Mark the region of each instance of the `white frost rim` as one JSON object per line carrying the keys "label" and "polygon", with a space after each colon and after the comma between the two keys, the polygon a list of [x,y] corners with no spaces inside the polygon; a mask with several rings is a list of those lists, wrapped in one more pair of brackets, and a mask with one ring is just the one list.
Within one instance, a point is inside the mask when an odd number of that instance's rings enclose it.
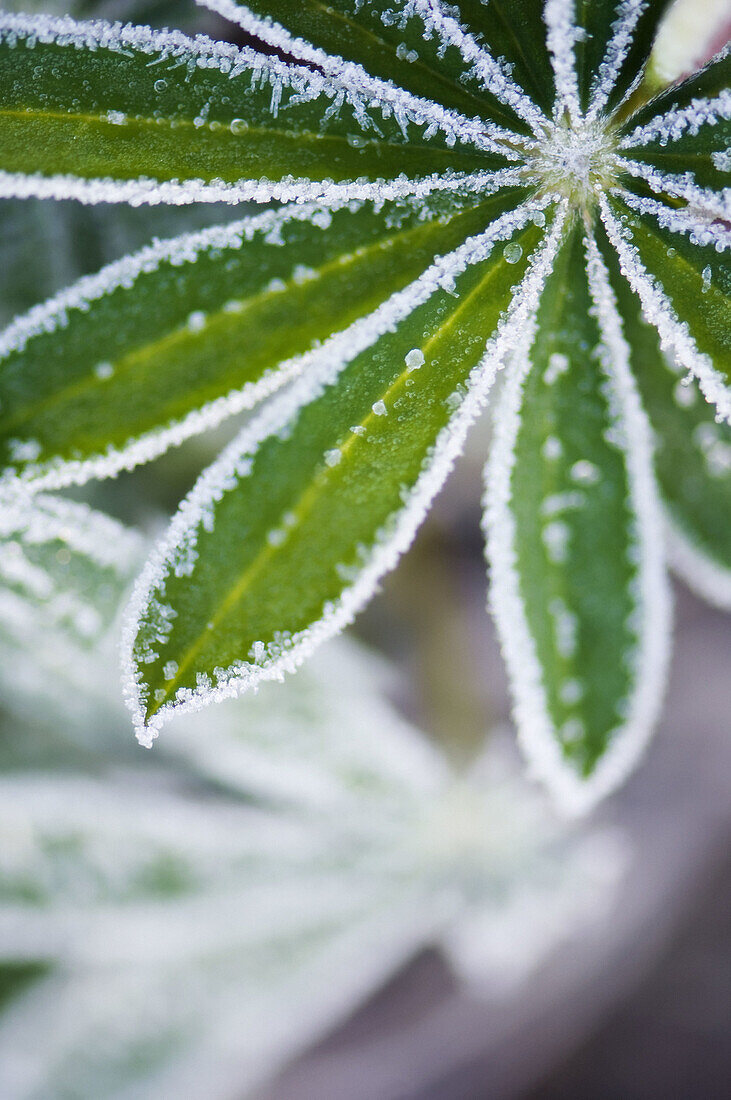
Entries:
{"label": "white frost rim", "polygon": [[725,568],[705,553],[682,529],[672,516],[670,510],[666,508],[665,517],[666,544],[668,560],[672,569],[685,583],[694,592],[712,606],[731,611],[731,570]]}

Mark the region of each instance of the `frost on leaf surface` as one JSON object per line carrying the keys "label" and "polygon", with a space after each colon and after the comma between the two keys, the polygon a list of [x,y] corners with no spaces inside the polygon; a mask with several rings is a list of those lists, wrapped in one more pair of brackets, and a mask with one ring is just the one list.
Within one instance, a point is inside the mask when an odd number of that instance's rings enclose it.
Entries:
{"label": "frost on leaf surface", "polygon": [[[196,1097],[248,1096],[296,1054],[341,1022],[425,946],[443,951],[458,978],[491,995],[523,981],[566,940],[586,931],[588,916],[602,911],[613,895],[626,855],[621,839],[594,831],[576,838],[523,782],[496,738],[470,774],[458,776],[422,733],[399,717],[385,697],[385,669],[360,648],[337,640],[298,677],[217,709],[195,733],[197,754],[175,750],[175,734],[196,718],[184,718],[165,740],[166,754],[153,775],[138,763],[119,775],[114,749],[52,778],[38,768],[16,767],[0,779],[0,965],[26,964],[32,981],[0,1006],[0,1093],[22,1100],[63,1092],[119,1100],[126,1095],[152,1100],[163,1094]],[[247,765],[275,731],[283,749],[277,776],[254,772],[251,786],[242,773],[217,771],[222,751]],[[335,738],[346,716],[366,738]],[[219,798],[201,792],[202,778],[220,778]],[[508,925],[520,928],[519,949],[504,940]],[[561,924],[545,920],[546,911],[563,913]]]}
{"label": "frost on leaf surface", "polygon": [[[264,400],[262,410],[197,483],[140,577],[125,625],[125,689],[140,738],[148,742],[168,717],[291,671],[323,640],[348,623],[409,544],[501,370],[508,365],[486,499],[496,609],[515,693],[520,738],[536,768],[563,801],[586,807],[617,783],[639,752],[657,715],[665,662],[666,598],[660,562],[663,528],[672,559],[698,589],[728,603],[728,424],[731,414],[728,151],[731,120],[728,49],[671,87],[645,70],[668,5],[664,0],[612,0],[608,3],[405,0],[202,1],[268,52],[134,26],[10,14],[0,15],[0,193],[151,204],[250,200],[284,205],[229,225],[159,243],[77,284],[19,319],[0,335],[0,453],[5,483],[48,489],[117,472]],[[556,273],[571,270],[572,292],[585,300],[557,305]],[[598,668],[591,647],[605,648],[609,670]]]}

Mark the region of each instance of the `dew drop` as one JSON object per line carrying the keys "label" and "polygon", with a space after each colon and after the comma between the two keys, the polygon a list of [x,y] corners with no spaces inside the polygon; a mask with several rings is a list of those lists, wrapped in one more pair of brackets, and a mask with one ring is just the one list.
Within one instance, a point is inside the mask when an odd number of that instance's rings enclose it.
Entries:
{"label": "dew drop", "polygon": [[409,372],[419,369],[425,364],[425,357],[422,351],[418,348],[414,348],[407,353],[404,360],[406,366]]}
{"label": "dew drop", "polygon": [[161,78],[154,81],[154,90],[159,93],[161,93],[165,91],[167,87],[167,81]]}
{"label": "dew drop", "polygon": [[247,121],[241,118],[234,118],[230,124],[230,132],[235,135],[240,135],[246,132],[249,127]]}
{"label": "dew drop", "polygon": [[522,256],[523,252],[522,246],[516,242],[510,242],[505,247],[503,251],[503,256],[507,263],[512,264],[518,263]]}

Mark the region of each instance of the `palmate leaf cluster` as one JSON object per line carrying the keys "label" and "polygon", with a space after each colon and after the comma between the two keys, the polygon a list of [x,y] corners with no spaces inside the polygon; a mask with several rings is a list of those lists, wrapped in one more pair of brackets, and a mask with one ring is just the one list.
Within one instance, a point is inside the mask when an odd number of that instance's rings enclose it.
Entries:
{"label": "palmate leaf cluster", "polygon": [[269,208],[222,226],[151,244],[16,319],[0,337],[3,486],[8,495],[53,490],[132,467],[233,413],[265,404],[197,484],[141,573],[124,631],[127,694],[140,738],[148,743],[168,717],[292,671],[322,641],[349,622],[408,545],[489,396],[495,433],[486,471],[484,509],[492,605],[512,683],[519,736],[534,769],[570,808],[588,807],[627,772],[657,719],[668,657],[667,557],[709,598],[731,604],[729,314],[729,50],[649,101],[642,74],[667,4],[661,1],[423,0],[283,0],[277,3],[206,0],[206,5],[267,45],[268,53],[141,27],[4,14],[0,19],[0,188],[1,194],[136,204],[265,202]]}

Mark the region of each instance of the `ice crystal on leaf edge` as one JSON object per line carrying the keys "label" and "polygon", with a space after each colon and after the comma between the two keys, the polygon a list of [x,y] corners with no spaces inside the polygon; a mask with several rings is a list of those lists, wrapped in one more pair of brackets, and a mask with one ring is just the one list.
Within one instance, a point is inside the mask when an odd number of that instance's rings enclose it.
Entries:
{"label": "ice crystal on leaf edge", "polygon": [[[519,393],[542,291],[557,254],[578,220],[584,227],[590,289],[603,338],[601,356],[625,445],[632,508],[639,518],[638,648],[624,726],[615,730],[592,776],[579,776],[563,754],[540,693],[546,673],[530,654],[533,642],[521,611],[521,579],[509,552],[512,502],[507,489],[515,411],[499,424],[485,503],[494,606],[514,687],[520,739],[536,771],[568,809],[585,810],[620,781],[641,752],[658,714],[667,662],[668,604],[663,575],[659,509],[651,462],[651,432],[632,378],[627,338],[598,241],[603,234],[673,365],[689,371],[724,422],[731,418],[731,395],[705,334],[700,343],[682,313],[683,303],[648,266],[616,201],[622,200],[639,222],[724,253],[729,248],[729,191],[697,182],[692,171],[664,171],[645,153],[689,137],[722,131],[730,116],[729,91],[693,97],[689,104],[662,103],[659,115],[632,126],[631,102],[641,83],[643,65],[627,76],[625,69],[649,6],[641,0],[617,1],[600,65],[586,81],[575,58],[585,30],[576,26],[572,0],[547,0],[543,13],[545,39],[556,95],[550,118],[512,78],[509,69],[449,6],[430,0],[407,0],[382,14],[384,41],[393,26],[437,44],[436,57],[459,58],[465,86],[499,106],[500,123],[443,105],[369,72],[360,63],[328,54],[277,23],[232,0],[199,1],[296,60],[296,64],[177,33],[51,18],[0,15],[0,42],[17,49],[19,45],[154,55],[149,64],[169,63],[190,75],[199,70],[222,74],[235,88],[270,89],[270,117],[295,117],[300,104],[324,104],[320,133],[360,127],[366,144],[387,129],[391,140],[441,148],[500,158],[499,167],[476,172],[396,173],[392,179],[216,179],[88,178],[13,170],[0,172],[0,194],[127,202],[284,201],[291,205],[222,229],[160,243],[89,278],[15,322],[0,339],[0,362],[18,354],[39,335],[63,331],[96,302],[164,263],[194,264],[201,249],[244,246],[255,234],[320,213],[398,202],[426,223],[442,215],[434,195],[495,193],[517,184],[528,188],[519,205],[429,264],[422,274],[318,347],[280,363],[255,383],[220,396],[180,419],[85,460],[58,456],[36,463],[28,440],[16,440],[16,476],[30,488],[57,488],[137,464],[295,380],[292,388],[272,401],[199,481],[138,580],[125,625],[123,647],[125,691],[141,741],[149,744],[166,719],[292,671],[323,640],[348,624],[410,543],[432,499],[443,483],[500,369],[510,367],[503,403]],[[358,563],[338,570],[349,581],[307,628],[289,632],[286,623],[231,665],[199,670],[192,686],[185,685],[169,644],[177,612],[166,600],[166,581],[173,576],[195,582],[199,536],[215,528],[217,506],[250,477],[257,455],[269,439],[286,437],[301,411],[332,390],[348,366],[442,293],[452,293],[461,276],[501,252],[506,263],[519,263],[523,249],[513,238],[529,223],[545,231],[496,326],[485,333],[485,350],[450,399],[453,414],[423,454],[419,475],[400,489],[401,506],[378,524],[369,545],[360,548]],[[690,560],[700,563],[698,587],[726,600],[728,570],[673,524],[672,555],[687,574]],[[156,662],[175,672],[153,693],[144,671]],[[321,462],[334,476],[349,445],[326,448]],[[268,534],[269,547],[283,546],[297,517]],[[416,360],[429,367],[421,347],[406,353],[406,376]],[[358,18],[377,18],[358,2],[340,5]],[[223,128],[201,114],[194,124],[204,133]],[[387,402],[379,396],[370,415],[389,414]],[[229,122],[232,135],[246,130],[239,115]],[[108,124],[124,125],[126,115],[117,111]],[[353,417],[352,438],[367,432]]]}

